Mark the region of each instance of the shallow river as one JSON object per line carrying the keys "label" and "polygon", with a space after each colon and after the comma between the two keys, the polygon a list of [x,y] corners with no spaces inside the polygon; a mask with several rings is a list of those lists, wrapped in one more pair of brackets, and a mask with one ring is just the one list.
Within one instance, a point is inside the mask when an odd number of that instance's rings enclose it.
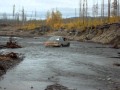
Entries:
{"label": "shallow river", "polygon": [[[18,65],[11,69],[1,78],[0,83],[0,90],[5,90],[3,89],[12,90],[32,90],[30,89],[37,90],[44,90],[48,84],[49,85],[56,83],[62,84],[70,89],[85,90],[109,90],[114,87],[119,86],[120,82],[120,67],[113,66],[113,63],[120,63],[120,59],[118,58],[111,58],[114,57],[118,57],[118,52],[120,52],[120,49],[116,49],[108,48],[111,46],[89,43],[85,43],[75,41],[71,41],[71,43],[70,47],[68,47],[48,48],[44,47],[43,42],[47,40],[48,38],[49,37],[29,38],[16,38],[18,37],[14,38],[19,42],[19,44],[23,46],[23,48],[17,49],[1,49],[0,51],[2,52],[6,52],[13,51],[19,53],[23,53],[25,56],[24,60]],[[8,39],[8,37],[0,37],[0,43],[5,43]]]}

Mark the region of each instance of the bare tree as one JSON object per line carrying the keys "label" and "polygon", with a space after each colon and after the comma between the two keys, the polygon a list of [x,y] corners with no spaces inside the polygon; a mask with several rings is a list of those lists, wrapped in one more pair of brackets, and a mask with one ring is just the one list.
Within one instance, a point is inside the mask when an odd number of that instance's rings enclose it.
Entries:
{"label": "bare tree", "polygon": [[5,13],[3,13],[3,20],[5,20],[6,22],[7,18],[7,14]]}
{"label": "bare tree", "polygon": [[88,4],[87,0],[86,1],[86,18],[87,20],[88,12]]}
{"label": "bare tree", "polygon": [[79,9],[79,17],[83,16],[82,15],[82,0],[80,0],[80,2],[79,6],[80,4]]}
{"label": "bare tree", "polygon": [[19,24],[19,20],[20,22],[19,18],[20,19],[19,17],[19,13],[17,12],[14,17],[14,19],[16,23],[16,25]]}
{"label": "bare tree", "polygon": [[110,13],[111,10],[110,9],[111,7],[111,3],[110,5],[111,1],[112,0],[108,0],[108,21],[109,23]]}
{"label": "bare tree", "polygon": [[32,22],[33,18],[33,10],[31,13],[30,19]]}
{"label": "bare tree", "polygon": [[101,5],[101,20],[103,23],[104,19],[104,0],[102,0]]}
{"label": "bare tree", "polygon": [[18,24],[20,20],[19,19],[19,13],[16,14],[17,16],[16,15],[17,19],[16,17]]}
{"label": "bare tree", "polygon": [[82,9],[83,15],[83,23],[84,25],[85,17],[85,0],[83,0],[83,11]]}
{"label": "bare tree", "polygon": [[82,9],[83,7],[82,11],[83,23],[84,25],[85,21],[85,17],[87,21],[87,13],[88,5],[87,7],[88,3],[87,5],[87,0],[83,0],[83,5]]}
{"label": "bare tree", "polygon": [[15,5],[13,5],[13,19],[15,19]]}
{"label": "bare tree", "polygon": [[98,3],[97,3],[93,5],[93,16],[96,17],[98,16]]}
{"label": "bare tree", "polygon": [[25,18],[24,8],[24,6],[22,9],[22,22],[24,26]]}
{"label": "bare tree", "polygon": [[37,13],[35,9],[35,21],[36,19]]}
{"label": "bare tree", "polygon": [[24,24],[27,20],[27,16],[28,15],[24,14]]}
{"label": "bare tree", "polygon": [[118,16],[120,16],[120,1],[118,0]]}
{"label": "bare tree", "polygon": [[114,0],[112,4],[112,8],[113,8],[111,13],[113,17],[114,16],[117,16],[117,12],[118,6],[117,0]]}
{"label": "bare tree", "polygon": [[103,19],[104,16],[104,0],[102,0],[101,9],[101,15]]}

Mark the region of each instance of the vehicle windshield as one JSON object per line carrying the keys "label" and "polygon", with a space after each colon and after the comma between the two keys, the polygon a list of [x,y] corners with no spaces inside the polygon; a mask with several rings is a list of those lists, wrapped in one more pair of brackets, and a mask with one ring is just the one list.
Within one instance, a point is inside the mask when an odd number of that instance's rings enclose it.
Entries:
{"label": "vehicle windshield", "polygon": [[49,41],[59,41],[60,39],[60,37],[53,37],[49,38]]}

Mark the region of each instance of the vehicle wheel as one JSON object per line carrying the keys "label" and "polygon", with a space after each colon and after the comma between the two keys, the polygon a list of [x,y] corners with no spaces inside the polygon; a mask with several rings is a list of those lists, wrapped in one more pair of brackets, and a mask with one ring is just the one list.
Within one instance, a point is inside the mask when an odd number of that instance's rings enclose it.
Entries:
{"label": "vehicle wheel", "polygon": [[69,48],[70,44],[70,43],[68,43],[67,45]]}
{"label": "vehicle wheel", "polygon": [[61,44],[60,47],[63,47],[63,44]]}

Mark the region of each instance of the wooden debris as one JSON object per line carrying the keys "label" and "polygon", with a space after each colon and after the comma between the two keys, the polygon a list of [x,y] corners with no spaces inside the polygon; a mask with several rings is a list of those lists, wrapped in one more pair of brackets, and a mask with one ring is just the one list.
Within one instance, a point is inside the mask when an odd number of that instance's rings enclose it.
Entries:
{"label": "wooden debris", "polygon": [[14,38],[10,37],[8,42],[6,43],[5,47],[10,48],[21,48],[21,46],[17,44],[17,42],[12,39]]}

